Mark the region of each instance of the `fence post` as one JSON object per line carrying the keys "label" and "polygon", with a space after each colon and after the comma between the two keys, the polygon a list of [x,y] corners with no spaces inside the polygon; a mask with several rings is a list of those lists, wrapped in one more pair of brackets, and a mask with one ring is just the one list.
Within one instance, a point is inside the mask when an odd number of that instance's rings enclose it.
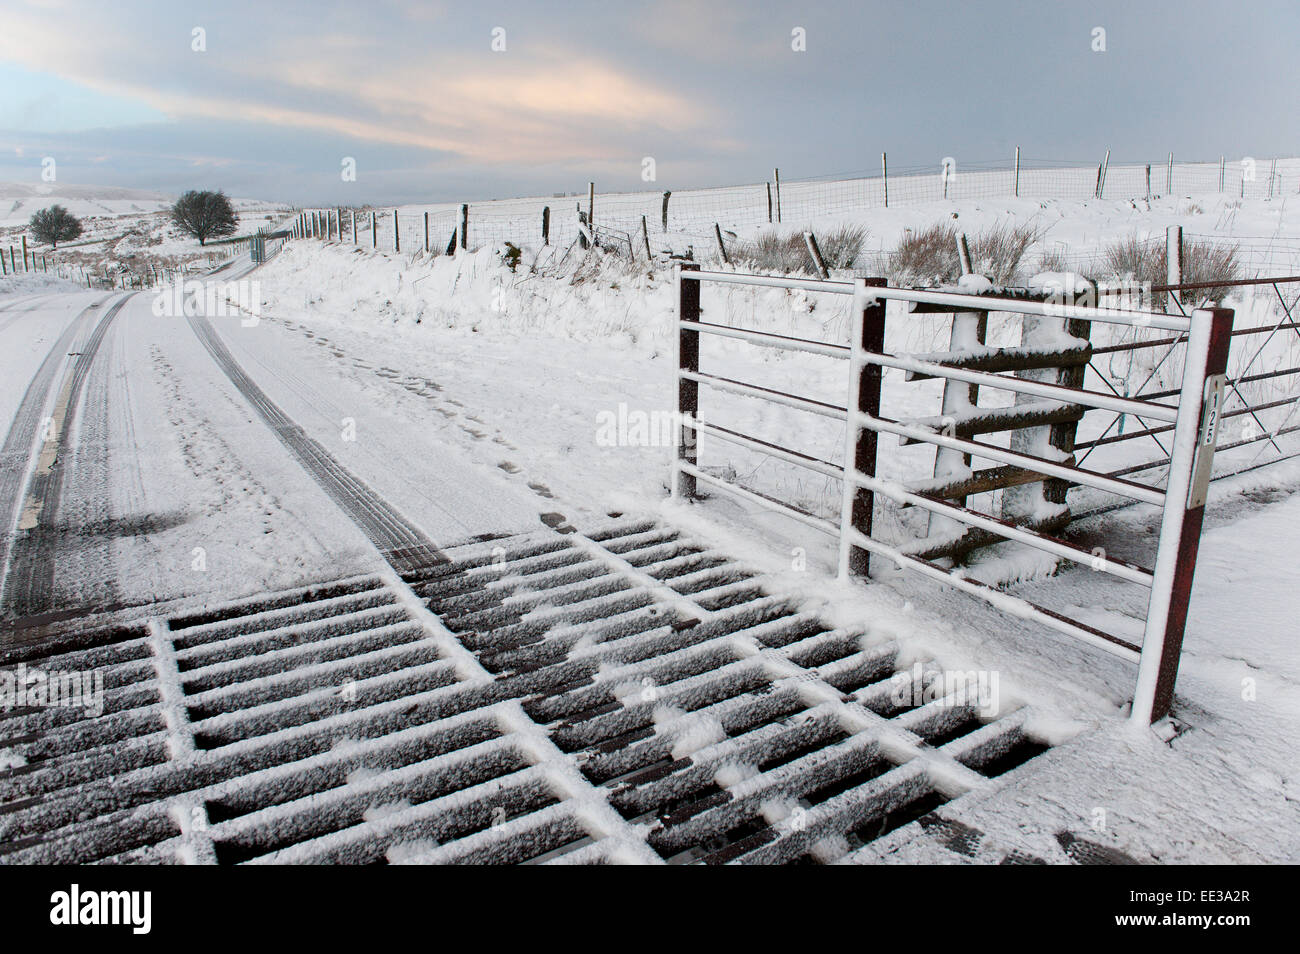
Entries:
{"label": "fence post", "polygon": [[[1183,278],[1183,238],[1181,226],[1168,226],[1166,234],[1166,252],[1167,268],[1166,283],[1170,285],[1182,284]],[[1183,314],[1184,310],[1180,307],[1181,299],[1181,291],[1170,291],[1166,293],[1165,312],[1171,314]]]}
{"label": "fence post", "polygon": [[372,238],[372,249],[377,249],[377,212],[373,209],[370,214]]}
{"label": "fence post", "polygon": [[394,252],[400,252],[400,221],[397,208],[393,208],[394,220]]}
{"label": "fence post", "polygon": [[430,244],[429,223],[429,214],[427,210],[423,214],[423,223],[424,231],[423,248],[425,252],[429,251]]}
{"label": "fence post", "polygon": [[884,207],[888,209],[888,191],[887,168],[887,156],[885,152],[882,152],[882,178],[884,201]]}
{"label": "fence post", "polygon": [[8,276],[8,266],[4,259],[3,250],[0,248],[0,274]]}
{"label": "fence post", "polygon": [[1148,163],[1145,168],[1146,182],[1146,201],[1149,203],[1151,199],[1151,167]]}
{"label": "fence post", "polygon": [[779,173],[779,168],[774,168],[775,198],[776,222],[780,223],[782,219],[781,212],[780,186]]}
{"label": "fence post", "polygon": [[1227,308],[1196,309],[1192,315],[1159,540],[1131,717],[1133,725],[1146,726],[1169,714],[1177,675],[1221,411],[1234,311]]}
{"label": "fence post", "polygon": [[668,223],[669,201],[671,195],[671,191],[666,191],[663,193],[662,208],[662,230],[666,233],[668,230]]}
{"label": "fence post", "polygon": [[773,204],[771,183],[765,183],[767,203],[767,215],[769,224],[773,223]]}
{"label": "fence post", "polygon": [[550,245],[550,209],[547,205],[542,211],[541,233],[543,246]]}
{"label": "fence post", "polygon": [[957,248],[962,276],[968,275],[973,273],[973,267],[966,233],[960,232],[957,238]]}
{"label": "fence post", "polygon": [[1173,192],[1172,186],[1173,166],[1173,152],[1168,153],[1167,180],[1166,196],[1171,196]]}
{"label": "fence post", "polygon": [[587,221],[589,226],[594,226],[594,182],[588,182],[588,200]]}
{"label": "fence post", "polygon": [[829,273],[814,234],[810,231],[805,231],[803,235],[806,247],[815,270],[818,274],[820,278],[825,279],[829,278]]}
{"label": "fence post", "polygon": [[729,265],[730,261],[723,240],[719,224],[715,222],[715,237],[720,255],[723,263]]}
{"label": "fence post", "polygon": [[641,215],[641,235],[647,260],[647,262],[652,262],[652,257],[651,250],[648,238],[648,233],[646,215]]}
{"label": "fence post", "polygon": [[1221,194],[1224,190],[1225,182],[1225,157],[1221,155],[1219,166],[1219,191]]}
{"label": "fence post", "polygon": [[1019,197],[1020,165],[1020,147],[1016,146],[1015,150],[1014,171],[1014,193],[1015,197]]}
{"label": "fence post", "polygon": [[853,544],[848,537],[850,528],[869,538],[872,532],[874,493],[851,478],[855,473],[876,476],[878,436],[877,431],[862,426],[855,414],[879,417],[883,367],[865,359],[865,352],[884,353],[886,302],[882,299],[869,299],[867,289],[871,287],[884,287],[888,282],[882,278],[856,278],[853,298],[850,367],[850,389],[846,430],[839,564],[840,578],[869,576],[870,552]]}
{"label": "fence post", "polygon": [[28,264],[28,247],[26,234],[22,235],[22,246],[24,262],[23,272],[25,273],[29,271]]}
{"label": "fence post", "polygon": [[671,494],[677,499],[689,499],[695,497],[697,480],[694,475],[685,472],[677,465],[684,463],[694,467],[698,461],[698,435],[692,426],[698,415],[699,383],[685,377],[683,372],[699,373],[699,330],[689,330],[679,323],[700,321],[700,281],[684,279],[682,273],[686,271],[699,271],[699,265],[695,263],[682,263],[676,268],[678,333],[678,439]]}
{"label": "fence post", "polygon": [[1102,163],[1100,168],[1098,180],[1097,198],[1104,198],[1104,189],[1110,153],[1110,149],[1107,149]]}
{"label": "fence post", "polygon": [[468,250],[468,221],[469,217],[468,208],[468,204],[462,204],[460,212],[460,226],[459,230],[460,246],[461,250]]}
{"label": "fence post", "polygon": [[356,213],[355,209],[350,209],[350,228],[352,243],[355,247],[358,243],[358,240],[356,228]]}

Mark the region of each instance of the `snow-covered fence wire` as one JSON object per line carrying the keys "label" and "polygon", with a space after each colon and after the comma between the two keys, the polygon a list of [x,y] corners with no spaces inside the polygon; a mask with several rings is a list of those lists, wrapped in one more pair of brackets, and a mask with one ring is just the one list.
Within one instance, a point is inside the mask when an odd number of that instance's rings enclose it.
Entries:
{"label": "snow-covered fence wire", "polygon": [[[1219,194],[1237,198],[1268,199],[1300,193],[1300,158],[1251,158],[1195,162],[1107,163],[1090,163],[1020,158],[989,162],[966,162],[949,157],[932,167],[890,168],[889,174],[845,174],[804,178],[781,177],[778,202],[771,181],[711,188],[612,193],[594,192],[592,224],[637,235],[644,217],[648,233],[659,246],[678,247],[688,243],[702,249],[711,245],[715,224],[725,229],[751,228],[780,223],[803,227],[815,218],[852,214],[881,207],[1013,197],[1082,201],[1094,198],[1142,200],[1162,197]],[[542,245],[542,216],[549,209],[549,244],[565,247],[578,237],[579,207],[589,198],[585,192],[469,202],[469,249],[508,242],[532,249]],[[422,248],[422,214],[429,213],[431,234],[444,235],[443,243],[429,242],[444,247],[463,203],[408,205],[397,210],[402,250]],[[394,250],[393,209],[377,210],[380,233],[371,242],[376,249]],[[1268,268],[1267,249],[1261,244],[1258,267]],[[358,228],[367,233],[370,212],[358,217]],[[324,234],[305,228],[304,235]],[[1255,254],[1246,242],[1245,253]]]}
{"label": "snow-covered fence wire", "polygon": [[[747,504],[785,515],[838,541],[840,575],[866,577],[874,559],[955,587],[1018,618],[1035,621],[1138,666],[1131,717],[1139,725],[1167,716],[1171,705],[1207,493],[1222,412],[1233,316],[1230,309],[1197,309],[1190,317],[1105,307],[1065,284],[1039,296],[889,288],[881,280],[827,281],[704,271],[689,263],[678,267],[678,445],[671,477],[676,498],[694,497],[700,483],[734,495]],[[876,505],[888,503],[940,517],[964,533],[1031,547],[1052,557],[1082,564],[1149,590],[1142,641],[1105,631],[982,583],[874,530]],[[1162,509],[1155,565],[1148,569],[1086,548],[1036,526],[1033,508],[1008,516],[965,506],[966,495],[980,492],[990,480],[1009,491],[1058,481]],[[1186,339],[1180,387],[1168,395],[1126,397],[1042,376],[1065,343],[1087,355],[1091,345],[1073,335],[1095,323],[1164,330]],[[701,319],[701,287],[705,282],[797,289],[852,297],[849,343],[810,340]],[[1062,446],[1048,438],[1061,410],[1128,416],[1169,426],[1172,432],[1167,479],[1163,487],[1080,467],[1070,453],[1072,438]],[[844,361],[849,365],[847,402],[840,405],[742,381],[701,369],[701,339],[707,336]],[[973,346],[963,351],[919,356],[886,351],[886,312],[891,300],[911,310],[1021,314],[1024,329],[1020,349]],[[700,463],[699,439],[710,438],[838,481],[843,491],[839,520],[827,519],[752,490]],[[842,459],[829,461],[715,423],[701,415],[701,387],[730,399],[753,399],[846,424]],[[992,468],[909,482],[882,478],[878,458],[881,433],[997,464]],[[907,417],[881,404],[886,371],[906,372],[910,379],[936,379],[973,389],[968,413],[928,418]],[[1008,408],[982,410],[974,402],[975,387],[1013,393],[1016,402]],[[1007,448],[973,438],[997,431],[1015,432]],[[1048,508],[1052,501],[1040,491],[1039,502]]]}
{"label": "snow-covered fence wire", "polygon": [[[1244,449],[1257,451],[1253,456],[1236,462],[1235,472],[1297,455],[1294,435],[1300,434],[1300,326],[1296,313],[1300,275],[1228,281],[1233,289],[1257,288],[1274,297],[1275,310],[1261,308],[1259,299],[1251,299],[1239,326],[1231,331],[1232,344],[1226,374],[1218,453]],[[1184,364],[1187,350],[1186,336],[1156,332],[1144,335],[1135,335],[1093,349],[1094,371],[1105,380],[1100,364],[1110,365],[1121,358],[1121,373],[1114,376],[1125,383],[1124,393],[1150,400],[1166,400],[1180,392],[1173,386]],[[1111,460],[1129,459],[1134,445],[1144,448],[1144,460],[1108,471],[1113,477],[1162,470],[1170,466],[1169,436],[1173,426],[1141,424],[1126,430],[1126,415],[1118,415],[1102,433],[1076,445],[1082,463],[1095,453],[1112,452]],[[1154,292],[1173,291],[1172,303],[1182,312],[1179,296],[1189,301],[1210,283],[1193,282],[1154,286]]]}

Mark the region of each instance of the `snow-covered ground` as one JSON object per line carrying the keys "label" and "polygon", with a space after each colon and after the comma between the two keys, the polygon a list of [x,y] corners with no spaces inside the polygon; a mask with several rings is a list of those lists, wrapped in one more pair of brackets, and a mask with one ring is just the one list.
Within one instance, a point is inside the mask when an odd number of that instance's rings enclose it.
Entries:
{"label": "snow-covered ground", "polygon": [[[56,256],[51,248],[35,243],[29,234],[28,251],[99,274],[122,271],[146,275],[151,265],[161,268],[206,261],[209,253],[221,253],[221,245],[202,248],[196,239],[182,233],[170,220],[168,212],[176,197],[154,192],[113,187],[67,185],[60,183],[0,183],[0,249],[15,248],[21,270],[21,241],[33,213],[58,203],[83,222],[83,234],[72,242],[60,245]],[[243,235],[280,223],[288,213],[283,205],[256,199],[231,197],[239,221],[237,234]]]}
{"label": "snow-covered ground", "polygon": [[[911,577],[851,594],[791,569],[791,551],[805,549],[813,571],[829,572],[835,555],[821,538],[777,517],[718,498],[686,509],[664,503],[671,447],[606,444],[601,423],[646,414],[652,431],[672,411],[674,398],[673,284],[667,268],[651,272],[612,259],[557,276],[506,270],[492,248],[450,260],[297,242],[264,270],[264,324],[285,338],[276,353],[323,354],[340,378],[376,381],[370,364],[440,383],[427,423],[486,467],[512,463],[517,478],[548,487],[571,515],[660,508],[667,516],[784,576],[784,583],[857,619],[868,615],[952,669],[996,669],[1024,699],[1070,723],[1108,726],[1052,752],[1031,817],[1044,830],[1091,824],[1105,841],[1162,861],[1277,860],[1300,858],[1300,832],[1295,824],[1295,740],[1300,729],[1299,659],[1293,650],[1295,604],[1283,568],[1300,530],[1291,491],[1300,484],[1300,470],[1288,462],[1216,483],[1186,645],[1180,715],[1191,728],[1169,744],[1124,733],[1121,713],[1133,687],[1130,668]],[[989,202],[872,213],[844,219],[866,224],[883,249],[906,228],[918,228],[956,212],[969,229],[1039,215],[1045,243],[1081,257],[1126,234],[1160,235],[1169,223],[1214,231],[1201,217],[1223,214],[1206,195],[1140,209],[1127,202]],[[1022,579],[1012,590],[1114,631],[1137,636],[1144,608],[1123,584],[1110,585],[1086,567],[1056,570],[1052,561],[993,551],[982,559],[992,580]],[[843,303],[801,293],[705,288],[705,319],[826,340],[844,340],[846,325]],[[708,343],[701,364],[716,373],[831,401],[842,401],[846,382],[834,361],[771,352],[727,340]],[[702,414],[717,423],[834,461],[842,444],[842,428],[770,405],[706,395]],[[706,439],[700,460],[752,486],[817,511],[838,507],[838,486]],[[1109,553],[1150,565],[1154,513],[1139,506],[1077,525],[1078,539],[1104,542]],[[1247,202],[1228,210],[1232,228],[1290,235],[1300,220],[1281,203]],[[946,323],[890,313],[890,347],[930,351],[945,346]],[[933,412],[938,386],[911,384],[887,375],[885,403],[898,416]],[[996,835],[996,817],[1023,828],[1028,794],[1012,788],[974,811],[982,829]],[[1247,293],[1227,302],[1238,309],[1238,326],[1275,323],[1281,316],[1275,300]],[[890,447],[881,464],[887,475],[917,477],[929,464],[926,449]],[[1095,453],[1089,464],[1105,470],[1157,455],[1133,444]],[[1255,369],[1296,364],[1296,338],[1274,339]],[[1220,473],[1266,461],[1272,453],[1255,445],[1220,455]],[[1146,377],[1139,365],[1104,367],[1116,386]],[[1105,423],[1088,420],[1080,437],[1096,436]],[[385,388],[395,406],[415,403],[391,387]],[[1188,806],[1175,818],[1165,805]],[[1273,427],[1292,409],[1265,421]]]}
{"label": "snow-covered ground", "polygon": [[[1006,786],[960,811],[993,841],[1049,849],[1055,831],[1089,828],[1097,841],[1160,862],[1300,860],[1295,741],[1300,734],[1300,659],[1293,648],[1298,605],[1287,569],[1300,531],[1300,466],[1288,461],[1214,484],[1179,686],[1182,733],[1169,742],[1127,731],[1122,709],[1132,690],[1132,668],[910,576],[859,588],[833,582],[830,544],[785,520],[717,498],[690,507],[666,502],[676,370],[672,271],[598,254],[562,269],[510,270],[494,247],[453,257],[390,253],[300,240],[243,280],[258,283],[259,319],[212,318],[218,336],[251,377],[308,435],[440,544],[538,527],[541,514],[559,512],[576,525],[613,512],[653,513],[695,532],[771,574],[779,590],[801,595],[834,617],[861,622],[951,669],[997,671],[1007,697],[1034,704],[1042,736],[1062,743],[1037,761],[1031,784]],[[67,602],[137,601],[219,593],[224,598],[382,568],[378,555],[285,449],[213,361],[184,317],[156,316],[145,292],[127,301],[100,346],[75,434],[62,517],[81,539],[61,542],[59,591]],[[816,222],[865,224],[870,247],[889,250],[905,230],[953,218],[970,231],[1001,222],[1033,220],[1044,232],[1041,249],[1085,256],[1125,234],[1160,235],[1167,224],[1232,235],[1300,235],[1300,218],[1279,202],[1206,196],[1154,201],[1150,210],[1126,201],[969,200],[851,214]],[[40,299],[46,289],[23,279],[0,285],[0,333],[5,341],[0,420],[7,428],[49,346],[90,305],[102,316],[111,296],[86,292]],[[1013,592],[1130,632],[1143,612],[1128,592],[1085,567],[1063,569],[994,552],[984,559],[986,576],[1015,582]],[[845,302],[799,292],[705,288],[705,319],[835,342],[846,338]],[[844,369],[831,360],[769,352],[727,339],[708,343],[701,364],[716,373],[833,402],[844,401]],[[704,396],[703,415],[711,421],[834,461],[843,445],[843,428],[754,401]],[[701,463],[813,511],[834,512],[839,487],[706,439]],[[1153,511],[1135,507],[1083,521],[1074,532],[1123,558],[1151,563]],[[946,348],[947,320],[890,312],[888,346],[909,352]],[[885,405],[897,417],[932,414],[939,386],[886,376]],[[933,451],[886,444],[880,461],[886,477],[920,477]],[[922,843],[885,838],[874,849],[882,859],[940,860]],[[1274,303],[1262,296],[1237,299],[1241,324],[1276,321]],[[1296,364],[1296,341],[1286,334],[1260,360]],[[1091,460],[1100,470],[1130,462],[1137,448],[1124,445]],[[1105,369],[1118,385],[1145,375],[1142,365]],[[1255,447],[1224,457],[1223,469],[1257,462]],[[995,317],[990,338],[1019,333]],[[89,322],[68,351],[79,351],[94,322]]]}

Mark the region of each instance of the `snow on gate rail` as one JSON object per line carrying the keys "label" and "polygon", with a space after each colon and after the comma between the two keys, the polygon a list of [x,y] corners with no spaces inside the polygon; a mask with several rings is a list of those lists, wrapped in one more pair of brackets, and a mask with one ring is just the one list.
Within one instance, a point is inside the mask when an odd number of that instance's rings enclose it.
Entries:
{"label": "snow on gate rail", "polygon": [[[866,577],[873,555],[978,597],[1015,616],[1030,619],[1138,665],[1131,717],[1137,725],[1165,717],[1171,706],[1222,405],[1233,318],[1230,309],[1198,309],[1189,317],[1080,305],[1067,300],[1075,290],[1059,289],[1062,301],[1029,301],[1022,297],[886,287],[884,280],[829,281],[708,271],[689,264],[678,266],[678,445],[673,467],[673,494],[680,498],[693,497],[700,481],[827,534],[840,542],[840,576]],[[942,355],[930,360],[885,351],[886,302],[891,300],[959,313],[999,311],[1042,319],[1094,321],[1171,330],[1189,339],[1182,380],[1175,405],[996,373],[998,355]],[[1111,411],[1173,425],[1168,482],[1164,488],[1080,468],[1071,457],[1050,460],[1044,452],[1009,449],[949,433],[950,428],[892,419],[881,414],[882,374],[886,368],[1030,396],[1059,404]],[[881,479],[877,473],[878,435],[883,433],[1017,469],[1041,482],[1053,478],[1163,508],[1154,568],[1102,558],[1058,536],[947,501],[954,493],[913,492],[903,483]],[[1137,644],[993,588],[873,536],[872,523],[876,495],[1097,569],[1150,590],[1142,642]],[[850,341],[846,346],[700,321],[700,285],[706,282],[790,288],[852,296]],[[770,348],[800,351],[849,362],[847,404],[840,406],[704,372],[700,366],[700,336],[716,335]],[[707,435],[841,481],[843,491],[840,521],[833,522],[711,474],[698,465],[697,436]],[[700,416],[700,386],[776,403],[804,412],[847,422],[843,459],[837,464],[710,423]]]}

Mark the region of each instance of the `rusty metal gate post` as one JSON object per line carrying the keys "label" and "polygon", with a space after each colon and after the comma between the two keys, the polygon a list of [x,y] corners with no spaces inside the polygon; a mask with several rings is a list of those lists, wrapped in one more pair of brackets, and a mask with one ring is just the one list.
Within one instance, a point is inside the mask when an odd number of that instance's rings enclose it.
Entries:
{"label": "rusty metal gate post", "polygon": [[871,297],[868,288],[887,286],[885,278],[859,278],[854,280],[854,296],[852,300],[849,383],[847,410],[840,542],[839,573],[842,578],[869,576],[870,552],[852,544],[848,530],[852,528],[868,538],[872,533],[874,492],[853,479],[857,473],[874,479],[876,475],[878,432],[862,426],[859,414],[874,418],[880,414],[883,371],[882,365],[864,360],[866,353],[884,353],[886,304],[884,300]]}
{"label": "rusty metal gate post", "polygon": [[683,263],[677,267],[676,279],[678,298],[677,308],[678,328],[678,396],[677,445],[672,487],[672,493],[675,498],[688,499],[696,496],[696,477],[678,466],[683,463],[695,468],[698,460],[698,433],[692,426],[698,415],[699,382],[686,377],[682,372],[699,373],[699,331],[686,328],[682,323],[699,321],[701,281],[683,278],[683,271],[699,271],[698,263]]}
{"label": "rusty metal gate post", "polygon": [[1226,371],[1234,313],[1231,309],[1214,308],[1195,310],[1192,315],[1159,540],[1131,720],[1136,725],[1145,726],[1168,715],[1173,698],[1219,424],[1221,420]]}

